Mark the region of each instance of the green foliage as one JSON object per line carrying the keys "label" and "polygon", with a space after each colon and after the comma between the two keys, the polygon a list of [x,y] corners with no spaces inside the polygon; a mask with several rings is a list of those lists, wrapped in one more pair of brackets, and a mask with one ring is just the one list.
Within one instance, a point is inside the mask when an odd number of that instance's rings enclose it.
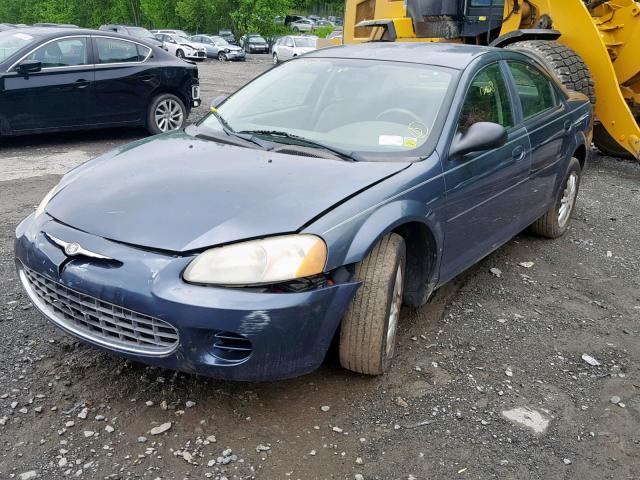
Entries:
{"label": "green foliage", "polygon": [[325,26],[317,29],[314,33],[316,35],[321,38],[326,38],[330,33],[334,31],[335,27],[329,26]]}
{"label": "green foliage", "polygon": [[325,0],[321,2],[316,0],[0,0],[0,22],[30,24],[39,22],[70,23],[85,27],[95,28],[104,23],[118,23],[140,25],[150,28],[179,28],[195,33],[215,33],[222,28],[231,28],[238,37],[245,33],[257,32],[267,36],[289,33],[283,26],[274,24],[273,19],[278,15],[283,16],[289,13],[299,13],[316,12],[323,15],[336,14],[340,15],[344,8],[344,0]]}

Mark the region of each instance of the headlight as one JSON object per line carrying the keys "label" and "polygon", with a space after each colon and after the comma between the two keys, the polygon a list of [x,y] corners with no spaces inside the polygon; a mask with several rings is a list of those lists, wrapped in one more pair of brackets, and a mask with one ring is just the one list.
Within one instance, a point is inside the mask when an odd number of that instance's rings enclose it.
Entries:
{"label": "headlight", "polygon": [[48,204],[55,194],[57,193],[58,185],[54,187],[47,193],[38,206],[35,211],[35,216],[37,217],[41,215],[45,210]]}
{"label": "headlight", "polygon": [[241,243],[207,250],[190,263],[183,275],[185,281],[193,283],[236,286],[277,283],[322,273],[327,260],[327,249],[323,240],[314,235],[300,234],[298,235],[286,235]]}

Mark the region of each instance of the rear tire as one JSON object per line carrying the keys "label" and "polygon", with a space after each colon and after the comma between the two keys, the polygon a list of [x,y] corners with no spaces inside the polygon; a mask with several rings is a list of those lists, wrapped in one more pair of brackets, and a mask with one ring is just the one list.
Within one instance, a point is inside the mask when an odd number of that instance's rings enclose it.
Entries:
{"label": "rear tire", "polygon": [[593,141],[598,150],[605,155],[628,159],[634,159],[633,155],[617,143],[606,130],[602,124],[596,124],[594,127]]}
{"label": "rear tire", "polygon": [[404,239],[399,235],[392,233],[382,238],[364,260],[356,266],[355,279],[363,282],[351,303],[342,321],[339,341],[340,363],[344,368],[360,373],[371,375],[380,375],[388,369],[394,354],[397,327],[402,300],[405,277],[406,249]]}
{"label": "rear tire", "polygon": [[157,96],[150,102],[147,115],[147,130],[153,135],[179,129],[183,127],[186,121],[187,113],[183,102],[177,96],[166,93]]}
{"label": "rear tire", "polygon": [[580,184],[581,168],[579,161],[575,158],[571,158],[568,169],[563,180],[558,193],[558,197],[550,209],[541,217],[533,223],[530,227],[533,233],[549,238],[558,238],[565,234],[570,223],[570,219],[575,207]]}

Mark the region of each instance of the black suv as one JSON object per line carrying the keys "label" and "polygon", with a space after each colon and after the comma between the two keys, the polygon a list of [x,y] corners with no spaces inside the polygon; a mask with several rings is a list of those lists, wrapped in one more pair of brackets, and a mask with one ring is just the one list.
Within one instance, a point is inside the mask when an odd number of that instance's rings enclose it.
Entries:
{"label": "black suv", "polygon": [[144,40],[151,44],[162,48],[166,50],[163,45],[163,42],[159,41],[150,31],[145,28],[137,26],[133,26],[113,24],[106,24],[99,27],[99,30],[116,32],[122,34],[127,35]]}

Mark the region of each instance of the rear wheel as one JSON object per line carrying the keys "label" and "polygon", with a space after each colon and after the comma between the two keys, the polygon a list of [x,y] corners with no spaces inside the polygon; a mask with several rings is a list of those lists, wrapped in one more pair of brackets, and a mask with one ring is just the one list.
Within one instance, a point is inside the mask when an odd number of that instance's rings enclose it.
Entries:
{"label": "rear wheel", "polygon": [[186,118],[186,109],[182,101],[174,95],[170,94],[162,94],[155,97],[150,104],[147,119],[147,129],[152,134],[157,134],[179,129],[184,125]]}
{"label": "rear wheel", "polygon": [[563,235],[567,230],[570,222],[570,218],[574,210],[579,189],[581,173],[581,169],[579,161],[575,158],[571,158],[567,172],[565,176],[556,201],[546,213],[531,225],[531,230],[536,234],[550,238],[557,238]]}
{"label": "rear wheel", "polygon": [[404,239],[399,235],[392,233],[385,236],[373,249],[362,262],[356,266],[355,279],[363,282],[342,321],[339,346],[341,365],[345,368],[360,373],[372,375],[379,375],[389,368],[394,354],[397,328],[402,302],[405,279],[405,269],[406,249]]}

